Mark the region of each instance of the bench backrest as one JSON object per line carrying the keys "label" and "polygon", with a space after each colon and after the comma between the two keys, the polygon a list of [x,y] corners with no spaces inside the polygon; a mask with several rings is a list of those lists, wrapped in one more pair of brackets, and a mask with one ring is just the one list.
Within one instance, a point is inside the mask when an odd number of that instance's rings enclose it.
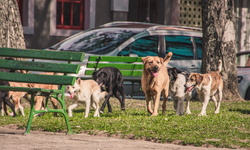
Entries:
{"label": "bench backrest", "polygon": [[[58,63],[44,62],[24,61],[10,60],[0,59],[0,68],[5,69],[34,71],[49,72],[64,73],[64,75],[67,73],[73,73],[77,74],[80,69],[80,65],[70,64],[72,60],[73,61],[81,62],[84,58],[84,53],[74,52],[61,51],[39,50],[18,49],[8,48],[0,48],[0,56],[8,57],[21,58],[44,59],[49,60],[68,61],[65,63],[61,63],[63,62]],[[2,72],[0,72],[0,80],[7,81],[19,82],[34,83],[48,84],[63,85],[73,85],[76,79],[77,78],[72,76],[52,75],[29,74]]]}
{"label": "bench backrest", "polygon": [[91,69],[85,71],[85,75],[92,75],[93,72],[98,69],[101,68],[110,66],[118,68],[121,72],[123,76],[140,77],[142,76],[143,64],[141,58],[142,57],[138,57],[120,56],[89,56],[89,61],[87,65],[87,69]]}

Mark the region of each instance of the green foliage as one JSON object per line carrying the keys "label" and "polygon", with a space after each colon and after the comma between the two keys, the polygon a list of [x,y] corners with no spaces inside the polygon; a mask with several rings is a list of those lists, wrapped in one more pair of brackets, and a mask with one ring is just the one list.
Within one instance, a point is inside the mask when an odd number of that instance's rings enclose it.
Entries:
{"label": "green foliage", "polygon": [[[164,143],[167,142],[171,142],[184,145],[205,146],[213,145],[217,147],[226,147],[231,148],[246,147],[250,147],[250,102],[223,102],[221,105],[220,113],[216,115],[214,113],[214,106],[213,102],[210,102],[207,109],[207,116],[198,116],[201,109],[201,102],[191,102],[191,115],[175,116],[175,113],[172,102],[168,102],[166,115],[161,115],[161,109],[162,101],[160,104],[159,111],[159,115],[155,117],[151,117],[149,113],[146,110],[146,102],[143,100],[134,100],[126,99],[126,112],[120,110],[120,105],[117,99],[112,98],[111,101],[113,112],[109,114],[106,107],[104,114],[100,114],[101,118],[93,117],[94,111],[92,107],[88,118],[84,118],[85,105],[78,106],[73,112],[73,117],[69,118],[72,129],[75,133],[87,133],[91,135],[105,134],[108,136],[118,136],[119,138],[140,139]],[[35,117],[32,122],[31,130],[40,130],[54,132],[66,132],[67,129],[65,121],[62,115],[58,113],[58,117],[53,117],[53,113],[47,113],[40,117]],[[15,118],[7,116],[0,116],[0,125],[2,126],[10,124],[15,124],[20,128],[25,128],[27,124],[29,113],[29,107],[25,107],[25,117],[19,116]],[[66,101],[66,106],[70,105],[70,101]]]}

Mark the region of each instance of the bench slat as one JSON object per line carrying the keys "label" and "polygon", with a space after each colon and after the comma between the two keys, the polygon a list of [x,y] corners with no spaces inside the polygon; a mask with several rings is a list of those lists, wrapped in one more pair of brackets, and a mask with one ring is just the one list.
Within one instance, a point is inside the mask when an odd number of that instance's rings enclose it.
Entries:
{"label": "bench slat", "polygon": [[21,70],[37,71],[52,72],[69,73],[78,73],[80,69],[80,65],[72,64],[66,64],[60,63],[54,64],[56,63],[40,62],[23,61],[7,60],[1,59],[0,62],[0,68],[6,69]]}
{"label": "bench slat", "polygon": [[21,87],[17,87],[5,86],[1,86],[0,84],[0,90],[14,91],[29,92],[37,92],[52,93],[61,93],[61,90],[43,89],[45,88],[35,88]]}
{"label": "bench slat", "polygon": [[76,61],[80,62],[83,61],[85,53],[77,52],[59,51],[61,52],[49,50],[42,50],[26,49],[22,49],[4,48],[0,48],[0,56],[5,57],[9,57],[26,58],[43,59],[69,61]]}
{"label": "bench slat", "polygon": [[142,62],[141,58],[143,57],[137,57],[121,56],[89,56],[89,61],[97,61],[99,58],[101,63],[101,61],[105,61],[110,62],[108,61],[115,62]]}
{"label": "bench slat", "polygon": [[[143,69],[143,64],[133,64],[117,63],[99,63],[97,67],[98,68],[108,67],[110,66],[115,67],[119,69]],[[87,66],[87,68],[96,68],[96,63],[88,63]]]}
{"label": "bench slat", "polygon": [[14,73],[4,72],[0,72],[0,80],[14,82],[32,83],[48,84],[59,85],[72,85],[75,83],[76,77],[70,76],[51,75],[46,75],[34,74],[30,74]]}
{"label": "bench slat", "polygon": [[[141,77],[142,76],[142,72],[144,71],[134,70],[120,70],[120,72],[121,72],[123,76],[137,76]],[[93,70],[86,70],[85,73],[85,75],[93,75],[91,74],[95,71]]]}

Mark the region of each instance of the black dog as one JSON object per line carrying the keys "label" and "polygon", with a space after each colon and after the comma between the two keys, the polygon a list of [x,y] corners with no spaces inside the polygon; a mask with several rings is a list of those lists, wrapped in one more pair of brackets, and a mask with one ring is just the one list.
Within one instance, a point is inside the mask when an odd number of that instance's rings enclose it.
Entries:
{"label": "black dog", "polygon": [[[9,91],[0,91],[0,113],[2,109],[2,103],[6,104],[12,109],[13,113],[13,117],[17,116],[16,115],[15,110],[15,105],[10,102],[9,97]],[[0,81],[0,85],[9,86],[10,86],[9,82],[7,81]],[[5,69],[0,69],[0,72],[15,72],[15,70]],[[7,60],[13,60],[15,59],[9,58],[4,58]]]}
{"label": "black dog", "polygon": [[[107,103],[108,105],[108,110],[111,114],[112,110],[109,100],[110,96],[114,95],[120,102],[121,104],[121,110],[124,110],[125,112],[125,101],[124,84],[123,86],[124,81],[121,73],[118,68],[112,67],[103,67],[105,68],[101,68],[93,73],[93,78],[98,84],[100,86],[104,85],[108,94],[105,99],[100,110],[100,114],[101,112],[102,114]],[[120,98],[119,93],[122,95],[122,99]]]}

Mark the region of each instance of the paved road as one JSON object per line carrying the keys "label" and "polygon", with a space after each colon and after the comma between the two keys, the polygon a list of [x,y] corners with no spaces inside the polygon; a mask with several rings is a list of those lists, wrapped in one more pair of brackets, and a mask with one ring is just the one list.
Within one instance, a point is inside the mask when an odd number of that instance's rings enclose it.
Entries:
{"label": "paved road", "polygon": [[104,137],[96,136],[92,136],[85,134],[67,135],[63,133],[54,133],[38,131],[31,131],[31,134],[27,135],[23,135],[24,130],[20,130],[12,129],[5,127],[0,127],[0,150],[16,150],[14,149],[23,150],[21,149],[28,150],[86,150],[134,150],[185,150],[230,150],[225,148],[209,148],[189,146],[183,146],[172,144],[165,144],[149,142],[150,141],[134,140],[120,139]]}

